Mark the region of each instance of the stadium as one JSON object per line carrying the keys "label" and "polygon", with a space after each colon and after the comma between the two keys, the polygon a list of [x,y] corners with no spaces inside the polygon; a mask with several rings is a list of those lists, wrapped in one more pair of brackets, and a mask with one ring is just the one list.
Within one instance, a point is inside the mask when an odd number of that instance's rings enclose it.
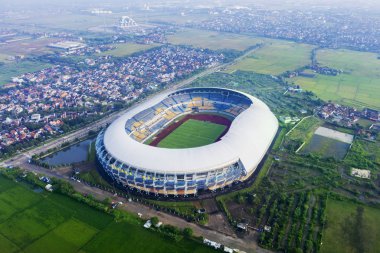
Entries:
{"label": "stadium", "polygon": [[98,135],[96,142],[96,152],[98,160],[105,172],[114,180],[121,185],[149,193],[171,196],[196,194],[204,190],[214,191],[236,182],[244,181],[254,172],[269,148],[278,129],[278,121],[268,107],[260,100],[242,92],[221,88],[188,88],[170,92],[162,93],[136,106],[113,122],[109,127]]}

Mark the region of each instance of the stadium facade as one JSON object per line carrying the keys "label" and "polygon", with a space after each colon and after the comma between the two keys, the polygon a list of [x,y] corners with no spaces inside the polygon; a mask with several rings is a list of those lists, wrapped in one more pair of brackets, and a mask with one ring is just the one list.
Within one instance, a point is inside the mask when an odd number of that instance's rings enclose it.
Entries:
{"label": "stadium facade", "polygon": [[[116,181],[124,186],[151,193],[167,195],[181,195],[196,194],[201,190],[217,190],[235,182],[244,181],[253,173],[268,150],[278,129],[278,121],[268,107],[260,100],[242,92],[221,88],[189,88],[161,94],[133,108],[116,120],[104,131],[99,134],[96,141],[96,152],[98,160],[108,175]],[[228,131],[218,142],[195,148],[173,149],[150,146],[143,143],[173,122],[179,117],[192,113],[209,113],[223,115],[233,119]]]}

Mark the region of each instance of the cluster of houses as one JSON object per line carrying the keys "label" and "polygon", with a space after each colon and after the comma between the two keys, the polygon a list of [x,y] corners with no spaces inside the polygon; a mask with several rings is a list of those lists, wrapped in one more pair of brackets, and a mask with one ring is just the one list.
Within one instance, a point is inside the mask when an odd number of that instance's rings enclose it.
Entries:
{"label": "cluster of houses", "polygon": [[354,123],[358,121],[362,113],[358,111],[354,108],[337,104],[333,103],[327,103],[322,106],[316,109],[316,112],[318,116],[326,120],[328,120],[332,122],[338,123],[345,126],[351,127]]}
{"label": "cluster of houses", "polygon": [[365,119],[373,122],[368,129],[358,129],[357,134],[364,136],[370,139],[375,139],[377,134],[380,132],[380,112],[376,110],[367,108],[361,111],[354,108],[333,103],[327,103],[322,106],[315,109],[315,113],[320,117],[326,120],[339,125],[347,127],[354,127],[354,124],[360,119]]}
{"label": "cluster of houses", "polygon": [[355,12],[348,12],[342,9],[316,10],[305,10],[289,11],[258,8],[221,8],[216,7],[208,10],[210,15],[209,19],[191,22],[188,26],[211,30],[246,34],[249,33],[261,35],[274,38],[284,39],[327,47],[340,48],[345,48],[347,47],[362,51],[378,51],[380,48],[380,43],[378,30],[372,28],[380,26],[380,18],[370,15],[359,15]]}
{"label": "cluster of houses", "polygon": [[[212,66],[224,60],[223,55],[204,50],[173,46],[164,46],[143,53],[139,55],[119,60],[109,57],[100,57],[88,68],[80,68],[57,65],[37,72],[27,73],[13,79],[12,85],[8,85],[6,89],[0,91],[0,149],[5,146],[11,145],[20,141],[38,137],[45,133],[61,132],[65,121],[100,113],[98,107],[111,105],[116,102],[125,102],[135,100],[143,93],[179,79],[188,76],[198,70]],[[31,125],[40,127],[35,129]]]}

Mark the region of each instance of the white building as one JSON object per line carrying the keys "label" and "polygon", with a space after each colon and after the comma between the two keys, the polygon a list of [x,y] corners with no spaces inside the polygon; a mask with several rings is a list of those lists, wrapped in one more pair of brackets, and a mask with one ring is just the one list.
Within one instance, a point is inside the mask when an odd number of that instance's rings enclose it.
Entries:
{"label": "white building", "polygon": [[[107,129],[99,134],[96,143],[97,156],[107,174],[120,184],[155,194],[174,195],[196,194],[200,190],[215,190],[236,182],[243,181],[250,177],[260,163],[270,146],[278,128],[278,121],[271,111],[261,100],[244,93],[227,89],[217,88],[190,88],[172,92],[162,93],[130,110],[112,123]],[[180,117],[197,112],[225,115],[233,119],[228,131],[218,141],[208,145],[192,148],[172,149],[156,147],[144,144],[144,141],[150,138]]]}

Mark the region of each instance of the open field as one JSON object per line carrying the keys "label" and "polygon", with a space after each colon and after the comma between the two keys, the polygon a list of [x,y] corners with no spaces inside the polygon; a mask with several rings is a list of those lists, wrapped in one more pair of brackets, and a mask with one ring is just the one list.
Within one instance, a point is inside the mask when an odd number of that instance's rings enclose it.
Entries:
{"label": "open field", "polygon": [[378,99],[380,92],[380,61],[375,53],[369,53],[344,50],[329,50],[326,49],[318,51],[317,58],[321,65],[343,70],[343,74],[336,76],[327,76],[317,74],[315,78],[299,77],[290,80],[308,90],[315,92],[321,99],[334,101],[343,104],[357,107],[359,108],[368,107],[380,109],[380,100]]}
{"label": "open field", "polygon": [[32,189],[22,183],[13,182],[0,176],[0,244],[2,253],[24,252],[28,253],[41,252],[88,252],[205,252],[213,252],[212,249],[190,240],[183,240],[177,243],[172,240],[158,233],[144,229],[139,221],[131,215],[129,221],[115,222],[112,216],[96,210],[86,205],[64,196],[36,189]]}
{"label": "open field", "polygon": [[315,130],[319,127],[322,122],[317,118],[313,116],[311,117],[305,118],[296,125],[293,129],[288,132],[286,136],[291,139],[301,139],[304,141],[312,136]]}
{"label": "open field", "polygon": [[31,56],[32,55],[40,55],[54,52],[53,49],[46,47],[51,43],[58,41],[58,39],[46,38],[40,38],[38,39],[30,39],[11,42],[4,44],[0,45],[0,61],[7,63],[13,63],[9,59],[9,57],[17,55]]}
{"label": "open field", "polygon": [[272,40],[265,42],[264,46],[258,49],[253,53],[241,61],[227,68],[227,72],[232,72],[238,70],[249,71],[253,71],[258,73],[278,75],[289,70],[294,70],[310,63],[310,53],[314,46],[278,40]]}
{"label": "open field", "polygon": [[28,72],[32,72],[40,70],[51,66],[49,64],[31,61],[23,61],[18,63],[14,62],[10,63],[3,64],[5,65],[0,66],[0,86],[7,83],[11,81],[11,78],[25,73]]}
{"label": "open field", "polygon": [[28,15],[26,14],[20,18],[15,18],[10,15],[1,20],[8,25],[13,28],[29,28],[34,29],[37,27],[40,31],[67,30],[85,31],[93,27],[100,26],[111,26],[117,24],[119,19],[122,14],[98,15],[91,15],[88,13],[83,13],[61,12],[54,13],[50,12],[44,12],[40,11],[37,15]]}
{"label": "open field", "polygon": [[169,35],[168,38],[169,43],[175,44],[190,45],[196,47],[207,48],[215,50],[220,49],[232,49],[242,51],[246,49],[251,46],[261,43],[267,40],[267,39],[242,35],[209,31],[193,29],[183,29],[172,35]]}
{"label": "open field", "polygon": [[311,116],[303,119],[292,128],[285,136],[284,142],[284,146],[294,151],[298,150],[301,146],[302,145],[307,145],[312,138],[314,134],[314,131],[322,124],[321,120],[313,116]]}
{"label": "open field", "polygon": [[[331,253],[356,252],[375,253],[380,249],[380,242],[378,239],[380,236],[380,210],[358,204],[345,201],[332,200],[328,200],[326,212],[327,218],[327,223],[323,233],[321,251],[323,253]],[[362,220],[356,219],[357,215],[357,207],[363,207],[364,209]],[[364,249],[360,247],[364,245]]]}
{"label": "open field", "polygon": [[191,119],[189,119],[177,128],[169,135],[158,143],[158,147],[167,148],[188,148],[201,146],[213,143],[217,140],[219,136],[223,133],[226,128],[226,126],[210,122]]}
{"label": "open field", "polygon": [[145,11],[139,12],[134,11],[126,14],[133,18],[134,18],[136,22],[140,23],[144,23],[159,24],[163,23],[172,25],[175,24],[183,25],[190,22],[199,22],[203,20],[207,20],[210,17],[208,13],[202,12],[204,13],[198,12],[183,12],[184,15],[181,15],[181,11],[177,10],[172,10],[171,11],[169,7],[164,13],[159,9],[156,11],[152,9],[148,16]]}
{"label": "open field", "polygon": [[138,52],[143,51],[159,46],[159,44],[150,44],[148,45],[144,44],[130,43],[127,43],[123,44],[115,44],[116,48],[112,50],[103,52],[98,55],[111,55],[117,57],[121,57],[130,55]]}

